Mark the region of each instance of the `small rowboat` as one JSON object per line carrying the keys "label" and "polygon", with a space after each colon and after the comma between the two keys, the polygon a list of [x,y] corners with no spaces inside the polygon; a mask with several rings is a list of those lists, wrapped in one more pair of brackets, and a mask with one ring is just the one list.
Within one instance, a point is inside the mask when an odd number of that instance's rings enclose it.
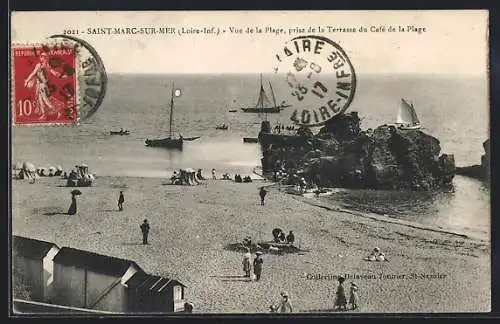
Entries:
{"label": "small rowboat", "polygon": [[258,138],[244,137],[243,140],[244,143],[258,143]]}
{"label": "small rowboat", "polygon": [[130,131],[126,130],[125,131],[121,130],[119,131],[110,131],[110,135],[129,135],[130,133]]}

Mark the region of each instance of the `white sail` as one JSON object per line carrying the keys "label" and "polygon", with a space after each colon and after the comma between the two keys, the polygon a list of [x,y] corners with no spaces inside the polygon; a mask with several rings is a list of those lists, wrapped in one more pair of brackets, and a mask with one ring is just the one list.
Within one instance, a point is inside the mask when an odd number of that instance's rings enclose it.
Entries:
{"label": "white sail", "polygon": [[420,123],[415,111],[414,107],[406,102],[404,99],[401,99],[401,102],[396,120],[396,124],[399,124],[407,126],[413,126],[420,125]]}

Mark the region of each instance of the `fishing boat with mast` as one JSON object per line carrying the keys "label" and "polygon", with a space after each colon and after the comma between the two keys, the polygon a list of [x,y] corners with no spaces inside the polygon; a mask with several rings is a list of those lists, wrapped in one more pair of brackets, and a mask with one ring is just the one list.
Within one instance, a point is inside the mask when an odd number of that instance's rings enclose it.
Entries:
{"label": "fishing boat with mast", "polygon": [[270,89],[273,101],[272,103],[267,95],[266,91],[264,89],[262,79],[262,73],[260,76],[260,88],[259,95],[257,103],[254,107],[242,107],[241,110],[247,113],[280,113],[282,109],[291,106],[283,102],[277,106],[274,93],[272,86],[270,81],[269,83]]}
{"label": "fishing boat with mast", "polygon": [[421,125],[417,115],[414,107],[412,103],[409,103],[402,97],[398,112],[396,120],[396,124],[399,129],[406,130],[413,130],[420,129]]}
{"label": "fishing boat with mast", "polygon": [[179,133],[179,138],[175,138],[173,134],[173,117],[174,101],[174,97],[179,97],[181,94],[181,89],[174,89],[174,84],[172,84],[171,99],[170,105],[169,128],[169,136],[165,138],[155,139],[146,139],[145,142],[146,146],[153,147],[159,147],[176,149],[183,150],[183,142],[187,140],[194,140],[200,138],[198,137],[183,138]]}

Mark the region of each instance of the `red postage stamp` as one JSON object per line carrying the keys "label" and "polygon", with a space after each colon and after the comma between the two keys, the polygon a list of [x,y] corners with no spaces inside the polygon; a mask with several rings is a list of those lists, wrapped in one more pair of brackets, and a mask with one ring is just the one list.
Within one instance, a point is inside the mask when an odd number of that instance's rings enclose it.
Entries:
{"label": "red postage stamp", "polygon": [[18,46],[12,48],[12,111],[14,124],[72,124],[77,122],[78,118],[77,109],[77,75],[76,71],[77,63],[77,57],[74,46],[52,46],[40,45],[38,46]]}

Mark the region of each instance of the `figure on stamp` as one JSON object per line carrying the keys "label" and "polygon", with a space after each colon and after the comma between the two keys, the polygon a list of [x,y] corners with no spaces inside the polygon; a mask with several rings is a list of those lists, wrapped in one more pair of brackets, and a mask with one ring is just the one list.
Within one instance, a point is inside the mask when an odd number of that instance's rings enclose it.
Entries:
{"label": "figure on stamp", "polygon": [[64,103],[50,95],[50,86],[48,76],[48,72],[57,77],[61,78],[65,78],[67,75],[54,70],[50,65],[47,53],[40,53],[40,62],[36,64],[32,71],[25,80],[24,83],[25,87],[31,89],[34,85],[35,93],[35,105],[40,115],[40,119],[46,119],[46,113],[51,115],[56,114],[60,116],[62,111],[65,107]]}

